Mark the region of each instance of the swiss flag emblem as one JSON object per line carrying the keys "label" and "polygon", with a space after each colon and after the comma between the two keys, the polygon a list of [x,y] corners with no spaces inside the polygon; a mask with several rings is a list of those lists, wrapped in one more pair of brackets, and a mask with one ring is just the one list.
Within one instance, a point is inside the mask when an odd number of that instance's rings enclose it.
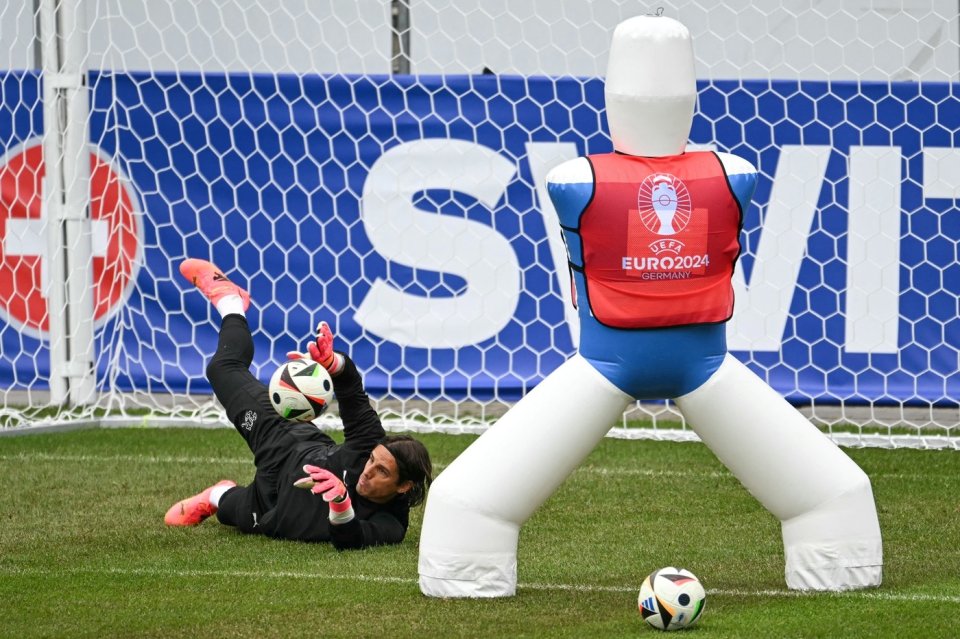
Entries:
{"label": "swiss flag emblem", "polygon": [[[63,310],[48,308],[47,299],[49,277],[47,260],[49,231],[43,205],[44,165],[42,143],[37,141],[7,154],[0,166],[0,317],[21,330],[42,337],[49,329],[49,313]],[[95,153],[90,153],[90,204],[93,258],[94,322],[98,325],[119,308],[131,290],[139,265],[142,246],[142,224],[131,185],[116,170]]]}

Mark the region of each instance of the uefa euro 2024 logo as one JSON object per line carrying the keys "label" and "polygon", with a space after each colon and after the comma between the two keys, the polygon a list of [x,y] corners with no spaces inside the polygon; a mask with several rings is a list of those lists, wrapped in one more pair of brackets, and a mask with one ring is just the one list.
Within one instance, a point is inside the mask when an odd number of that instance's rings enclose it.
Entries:
{"label": "uefa euro 2024 logo", "polygon": [[648,176],[641,184],[638,193],[638,204],[640,219],[648,230],[661,236],[674,235],[684,230],[690,222],[692,209],[689,191],[681,180],[670,174],[659,173]]}
{"label": "uefa euro 2024 logo", "polygon": [[[634,271],[633,276],[648,280],[686,279],[703,275],[710,264],[710,257],[707,251],[706,230],[697,228],[696,224],[685,233],[692,221],[693,209],[690,193],[684,182],[672,174],[656,173],[648,176],[641,182],[638,192],[638,216],[647,233],[638,228],[632,217],[631,222],[635,230],[628,242],[628,251],[635,253],[622,259],[623,271]],[[647,243],[648,254],[642,255],[644,251],[636,244]],[[651,242],[651,233],[655,236]]]}

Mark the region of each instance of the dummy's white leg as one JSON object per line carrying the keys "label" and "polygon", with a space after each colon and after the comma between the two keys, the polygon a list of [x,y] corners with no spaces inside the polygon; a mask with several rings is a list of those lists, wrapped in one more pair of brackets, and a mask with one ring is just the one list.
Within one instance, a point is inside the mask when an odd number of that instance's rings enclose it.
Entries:
{"label": "dummy's white leg", "polygon": [[869,478],[851,459],[761,379],[729,354],[718,371],[698,389],[676,400],[677,406],[702,440],[758,500],[781,521],[786,561],[785,574],[788,587],[803,590],[845,590],[879,585],[882,577],[882,550],[881,535]]}
{"label": "dummy's white leg", "polygon": [[494,597],[515,595],[517,579],[516,562],[519,528],[585,458],[621,416],[631,397],[616,388],[579,355],[575,355],[536,386],[438,476],[430,489],[425,508],[420,544],[419,567],[421,592],[435,597]]}

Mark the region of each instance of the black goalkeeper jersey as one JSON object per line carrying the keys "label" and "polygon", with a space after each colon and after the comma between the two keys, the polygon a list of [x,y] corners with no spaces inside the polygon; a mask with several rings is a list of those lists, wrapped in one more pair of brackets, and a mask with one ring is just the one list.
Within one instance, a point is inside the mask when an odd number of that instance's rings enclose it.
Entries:
{"label": "black goalkeeper jersey", "polygon": [[[372,451],[386,435],[363,387],[362,379],[353,362],[344,355],[344,369],[332,380],[344,429],[344,442],[339,444],[312,424],[284,420],[270,405],[267,388],[248,371],[253,355],[253,345],[246,319],[238,315],[228,315],[222,322],[218,351],[208,367],[208,376],[231,421],[250,446],[257,470],[251,485],[229,489],[220,499],[217,517],[224,524],[234,526],[243,532],[279,538],[312,542],[331,542],[337,549],[357,548],[402,542],[408,526],[409,503],[407,496],[399,495],[387,504],[374,503],[356,494],[355,486]],[[307,463],[325,468],[344,481],[351,497],[356,518],[345,524],[331,525],[328,520],[328,504],[319,496],[292,484],[307,475],[302,468]]]}
{"label": "black goalkeeper jersey", "polygon": [[[344,443],[340,445],[318,441],[307,441],[296,444],[281,475],[276,508],[262,521],[263,533],[274,537],[317,542],[330,541],[338,548],[360,548],[373,545],[399,543],[404,538],[408,523],[409,505],[406,497],[400,495],[387,504],[374,503],[356,493],[356,484],[372,451],[386,435],[376,411],[372,408],[355,365],[345,356],[345,367],[334,379],[334,388],[344,429]],[[353,520],[345,524],[331,525],[328,520],[328,505],[321,497],[306,490],[294,487],[292,483],[306,475],[302,467],[306,464],[321,466],[343,480],[349,491],[355,515]]]}

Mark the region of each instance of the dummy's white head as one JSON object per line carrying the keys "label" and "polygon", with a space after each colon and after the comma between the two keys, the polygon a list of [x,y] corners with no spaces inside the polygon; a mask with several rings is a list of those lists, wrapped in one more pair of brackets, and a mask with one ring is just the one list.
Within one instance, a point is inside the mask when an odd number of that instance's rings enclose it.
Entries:
{"label": "dummy's white head", "polygon": [[684,151],[691,127],[696,97],[695,69],[691,37],[687,28],[676,20],[660,16],[638,16],[620,23],[615,29],[610,49],[605,89],[606,114],[615,150],[630,155],[656,157],[680,154]]}

